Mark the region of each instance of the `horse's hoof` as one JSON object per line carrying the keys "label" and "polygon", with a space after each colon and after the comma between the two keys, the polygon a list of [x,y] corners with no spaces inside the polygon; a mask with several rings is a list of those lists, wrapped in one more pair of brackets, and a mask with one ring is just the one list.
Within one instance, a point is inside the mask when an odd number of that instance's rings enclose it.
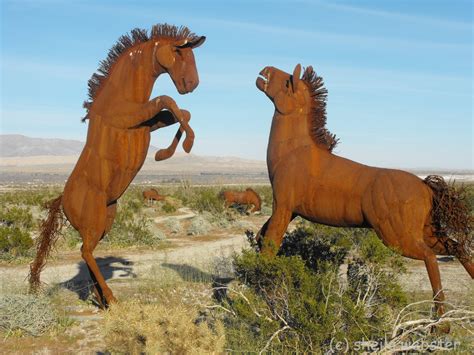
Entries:
{"label": "horse's hoof", "polygon": [[193,146],[194,140],[194,138],[192,138],[186,137],[186,138],[183,143],[183,148],[186,153],[189,153],[191,150]]}
{"label": "horse's hoof", "polygon": [[168,150],[169,149],[160,149],[155,155],[155,161],[159,161],[167,159],[171,156]]}
{"label": "horse's hoof", "polygon": [[105,304],[106,302],[106,309],[108,309],[111,305],[119,303],[118,302],[118,300],[112,295],[108,297],[107,298]]}

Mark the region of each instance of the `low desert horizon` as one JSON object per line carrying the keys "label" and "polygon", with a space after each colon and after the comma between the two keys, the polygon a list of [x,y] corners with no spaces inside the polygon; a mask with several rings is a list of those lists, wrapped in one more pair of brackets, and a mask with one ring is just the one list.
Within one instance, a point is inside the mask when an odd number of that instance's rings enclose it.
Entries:
{"label": "low desert horizon", "polygon": [[[0,139],[0,184],[9,184],[34,182],[39,183],[63,183],[69,176],[79,156],[85,142],[59,138],[36,138],[18,134],[1,134]],[[189,154],[182,152],[176,152],[174,156],[167,160],[158,162],[154,161],[154,154],[159,148],[150,146],[146,161],[134,181],[136,183],[176,183],[186,179],[196,184],[269,183],[266,162],[262,160],[256,160],[232,156],[216,156]],[[413,169],[401,167],[386,167],[405,170],[423,178],[430,174],[442,175],[447,180],[461,182],[474,182],[474,170],[468,168],[464,169],[450,169],[439,167],[422,167]]]}

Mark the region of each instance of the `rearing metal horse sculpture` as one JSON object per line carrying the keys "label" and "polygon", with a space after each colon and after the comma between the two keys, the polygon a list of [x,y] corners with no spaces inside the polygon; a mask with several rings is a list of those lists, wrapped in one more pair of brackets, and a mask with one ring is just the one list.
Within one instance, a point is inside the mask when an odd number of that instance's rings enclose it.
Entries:
{"label": "rearing metal horse sculpture", "polygon": [[407,257],[424,261],[427,269],[435,298],[438,315],[444,312],[442,302],[444,298],[436,254],[455,254],[473,279],[474,265],[470,256],[472,245],[472,221],[468,207],[458,198],[456,190],[450,187],[439,177],[431,176],[423,180],[405,171],[366,166],[332,154],[332,150],[337,143],[337,139],[325,129],[326,117],[326,90],[321,77],[317,76],[311,67],[307,68],[300,80],[301,66],[297,65],[292,75],[272,67],[267,67],[262,70],[256,84],[258,88],[265,93],[275,106],[267,153],[267,165],[273,191],[273,214],[262,228],[257,237],[264,253],[272,255],[277,252],[289,223],[294,217],[299,216],[314,222],[333,226],[373,228],[386,245],[398,250]]}
{"label": "rearing metal horse sculpture", "polygon": [[107,58],[89,81],[89,94],[91,101],[84,104],[89,122],[87,141],[80,157],[65,186],[63,194],[49,203],[49,215],[43,223],[37,245],[37,255],[30,267],[29,285],[34,292],[40,284],[39,276],[51,247],[55,240],[61,227],[61,206],[68,220],[79,232],[83,240],[82,255],[93,279],[98,302],[107,305],[116,300],[100,271],[92,253],[98,243],[111,228],[117,210],[117,201],[125,191],[144,163],[149,146],[151,132],[179,121],[180,127],[169,149],[158,151],[154,159],[159,160],[171,157],[184,130],[187,136],[182,146],[186,152],[190,151],[195,136],[188,124],[190,117],[189,112],[179,109],[174,100],[166,95],[149,100],[155,80],[162,74],[168,73],[180,94],[192,92],[199,84],[193,49],[205,42],[205,37],[198,37],[187,28],[161,24],[152,27],[150,35],[146,30],[134,29],[130,35],[122,36],[110,51]]}

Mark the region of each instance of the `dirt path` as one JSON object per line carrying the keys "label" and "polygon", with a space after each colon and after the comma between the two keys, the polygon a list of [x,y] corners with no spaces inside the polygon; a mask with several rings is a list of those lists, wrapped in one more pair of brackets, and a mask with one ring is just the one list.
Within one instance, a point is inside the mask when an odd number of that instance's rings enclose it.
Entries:
{"label": "dirt path", "polygon": [[195,214],[190,208],[183,207],[185,208],[180,208],[176,211],[180,213],[179,215],[167,216],[161,216],[157,217],[154,219],[154,223],[159,224],[171,219],[179,220],[190,219],[196,216],[196,212]]}
{"label": "dirt path", "polygon": [[[128,252],[122,251],[110,252],[102,256],[97,257],[97,261],[107,280],[131,278],[136,278],[147,274],[151,268],[164,263],[175,264],[184,264],[196,267],[208,266],[209,262],[215,257],[225,256],[239,250],[246,245],[245,235],[227,235],[223,234],[215,236],[211,239],[195,238],[199,241],[193,241],[191,237],[181,239],[182,245],[175,248],[148,252]],[[41,280],[48,284],[84,281],[89,280],[89,276],[85,269],[83,261],[76,260],[53,263],[49,262],[41,274]],[[27,265],[11,267],[0,267],[0,282],[2,290],[9,287],[9,283],[13,280],[24,280],[25,284],[29,269]]]}

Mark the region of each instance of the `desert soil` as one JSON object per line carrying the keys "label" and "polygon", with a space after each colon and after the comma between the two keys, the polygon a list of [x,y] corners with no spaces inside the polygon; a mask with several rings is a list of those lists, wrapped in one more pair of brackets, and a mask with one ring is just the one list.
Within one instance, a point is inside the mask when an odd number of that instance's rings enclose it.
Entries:
{"label": "desert soil", "polygon": [[[149,278],[151,273],[170,272],[182,277],[180,270],[190,269],[208,275],[213,260],[227,256],[247,246],[245,235],[237,230],[233,233],[223,231],[202,237],[190,236],[173,237],[168,240],[168,245],[165,249],[151,251],[141,250],[99,250],[95,255],[108,283],[115,292],[116,297],[120,300],[122,290],[137,280]],[[30,337],[18,338],[12,337],[0,340],[0,353],[70,353],[93,354],[104,351],[105,345],[102,329],[103,313],[93,306],[85,302],[79,303],[77,290],[68,289],[68,285],[88,284],[89,277],[81,260],[79,251],[58,254],[61,256],[49,261],[42,275],[42,281],[50,285],[59,285],[65,288],[60,295],[71,301],[64,308],[69,317],[76,321],[74,325],[66,330],[66,334],[55,340],[47,337],[34,338]],[[448,299],[462,300],[472,294],[473,282],[459,263],[455,261],[440,261],[441,275]],[[408,274],[401,279],[402,286],[408,291],[430,297],[431,288],[423,262],[409,260],[408,265]],[[25,290],[28,265],[0,267],[0,294],[12,293],[12,290]],[[243,217],[257,230],[267,218],[263,216]],[[173,216],[183,221],[191,218],[195,215],[188,210],[181,210],[178,216]],[[161,225],[167,218],[159,217],[154,222]]]}

